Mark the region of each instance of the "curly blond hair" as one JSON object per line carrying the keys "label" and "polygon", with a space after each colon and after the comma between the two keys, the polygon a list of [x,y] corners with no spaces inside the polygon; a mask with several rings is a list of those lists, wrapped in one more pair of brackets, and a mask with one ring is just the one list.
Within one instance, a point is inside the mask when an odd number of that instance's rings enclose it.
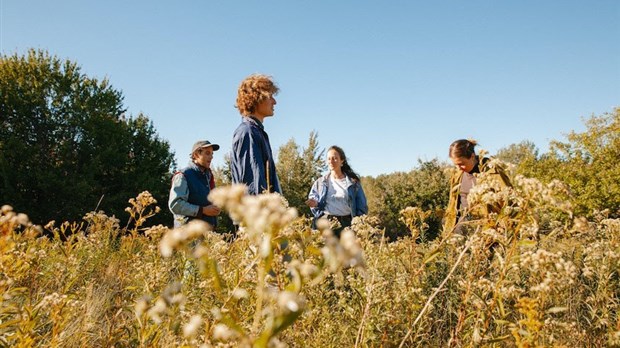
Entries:
{"label": "curly blond hair", "polygon": [[235,107],[239,109],[240,113],[245,116],[251,115],[255,110],[258,104],[264,100],[278,93],[279,89],[270,76],[259,74],[253,74],[244,79],[241,83],[238,90],[238,94]]}

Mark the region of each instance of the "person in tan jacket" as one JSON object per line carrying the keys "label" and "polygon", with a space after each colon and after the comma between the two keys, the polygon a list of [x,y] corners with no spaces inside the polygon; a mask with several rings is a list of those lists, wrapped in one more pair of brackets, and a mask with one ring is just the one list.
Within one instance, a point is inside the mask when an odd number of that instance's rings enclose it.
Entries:
{"label": "person in tan jacket", "polygon": [[[502,166],[497,164],[491,164],[491,159],[484,157],[479,157],[475,152],[475,148],[478,143],[474,140],[460,139],[455,141],[450,145],[449,154],[450,159],[458,169],[452,176],[450,180],[450,186],[449,203],[444,218],[444,233],[460,232],[460,224],[468,220],[473,207],[469,206],[467,197],[470,191],[476,184],[476,173],[487,173],[496,177],[501,186],[505,186],[512,187],[511,183]],[[493,206],[486,206],[477,210],[476,213],[485,215],[491,212],[496,212],[501,207]]]}

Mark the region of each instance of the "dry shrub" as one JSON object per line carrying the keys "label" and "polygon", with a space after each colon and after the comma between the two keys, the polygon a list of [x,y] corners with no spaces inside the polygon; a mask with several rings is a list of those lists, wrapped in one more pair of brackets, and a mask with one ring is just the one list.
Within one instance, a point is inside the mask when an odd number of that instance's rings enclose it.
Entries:
{"label": "dry shrub", "polygon": [[[461,232],[446,231],[433,242],[420,243],[419,234],[390,243],[371,217],[357,218],[338,240],[324,223],[318,231],[309,229],[310,220],[300,217],[277,195],[246,196],[242,187],[225,187],[213,192],[212,200],[226,209],[242,225],[235,239],[209,231],[205,225],[194,222],[174,231],[161,226],[141,228],[145,218],[154,214],[153,201],[144,192],[132,202],[133,226],[118,227],[118,220],[99,212],[87,214],[83,224],[46,225],[54,238],[40,237],[41,229],[5,205],[0,216],[0,346],[144,346],[266,347],[415,346],[518,346],[620,346],[620,321],[618,314],[620,291],[620,220],[607,218],[603,211],[590,220],[575,216],[564,198],[568,193],[560,183],[543,184],[535,180],[521,177],[513,178],[514,188],[496,188],[481,175],[478,193],[472,192],[473,204],[500,206],[494,214],[472,218]],[[412,208],[403,212],[403,220],[423,234],[427,212]]]}

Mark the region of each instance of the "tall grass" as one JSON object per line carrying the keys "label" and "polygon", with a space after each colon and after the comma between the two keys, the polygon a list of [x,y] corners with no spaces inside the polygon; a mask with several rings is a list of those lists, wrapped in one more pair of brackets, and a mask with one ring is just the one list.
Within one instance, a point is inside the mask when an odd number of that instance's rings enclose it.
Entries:
{"label": "tall grass", "polygon": [[[86,215],[82,224],[51,223],[43,228],[31,224],[25,216],[4,205],[0,218],[0,346],[111,347],[185,346],[190,347],[413,347],[446,346],[530,347],[569,346],[587,347],[620,346],[620,320],[618,312],[620,297],[620,220],[606,218],[606,212],[599,212],[592,221],[574,215],[566,197],[569,193],[559,181],[545,186],[535,179],[513,177],[515,188],[501,188],[483,175],[471,195],[473,207],[495,206],[496,214],[475,216],[458,232],[446,230],[436,241],[420,243],[430,213],[411,208],[400,213],[412,236],[388,243],[372,217],[355,218],[352,228],[336,239],[327,224],[320,224],[319,232],[311,230],[309,220],[298,216],[278,195],[246,196],[242,186],[217,189],[210,198],[243,225],[235,240],[212,232],[203,224],[193,223],[172,231],[162,226],[143,228],[144,220],[156,213],[155,201],[145,192],[130,201],[131,225],[120,227],[117,219],[96,211]],[[45,228],[52,237],[42,237]]]}

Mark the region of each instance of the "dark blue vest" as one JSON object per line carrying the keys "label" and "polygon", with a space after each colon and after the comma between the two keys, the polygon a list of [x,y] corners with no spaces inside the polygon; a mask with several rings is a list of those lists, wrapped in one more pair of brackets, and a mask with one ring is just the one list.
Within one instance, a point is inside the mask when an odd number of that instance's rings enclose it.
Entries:
{"label": "dark blue vest", "polygon": [[[210,185],[210,171],[208,170],[203,173],[197,165],[192,163],[187,167],[179,171],[184,175],[188,185],[189,193],[188,202],[202,207],[207,206],[212,204],[207,198],[211,190]],[[217,224],[217,217],[203,215],[202,219],[215,227]]]}

